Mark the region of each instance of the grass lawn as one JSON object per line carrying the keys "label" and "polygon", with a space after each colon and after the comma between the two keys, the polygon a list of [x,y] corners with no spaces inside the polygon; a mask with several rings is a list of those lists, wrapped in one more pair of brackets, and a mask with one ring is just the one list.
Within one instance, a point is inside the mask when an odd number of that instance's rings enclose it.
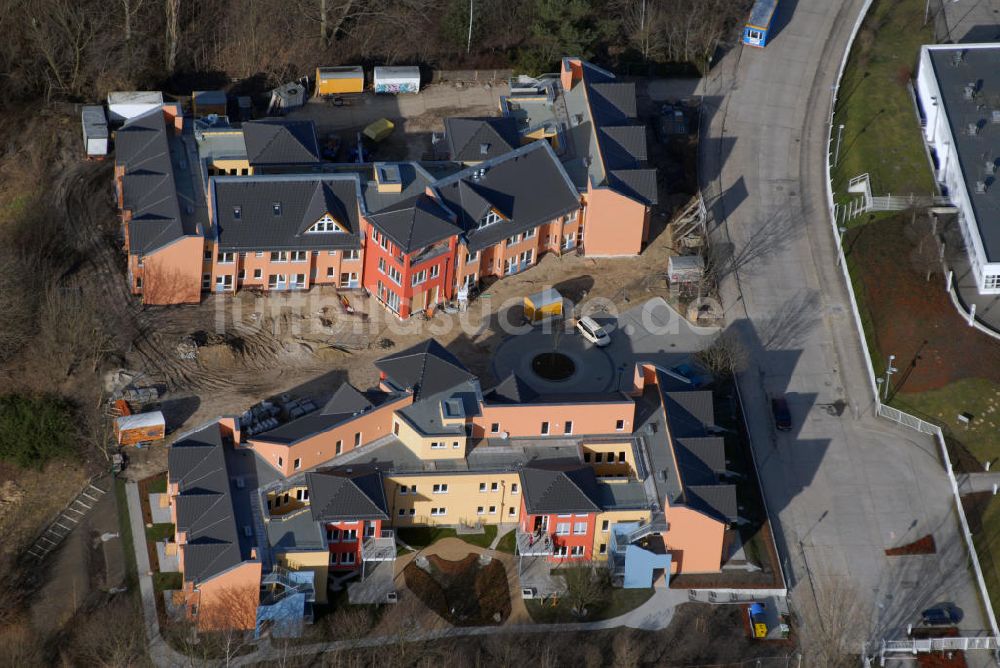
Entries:
{"label": "grass lawn", "polygon": [[516,530],[511,530],[498,541],[496,548],[497,551],[513,554],[515,553],[516,545]]}
{"label": "grass lawn", "polygon": [[175,533],[174,525],[171,523],[162,523],[160,524],[155,524],[151,527],[146,527],[146,533],[147,541],[153,543],[173,537]]}
{"label": "grass lawn", "polygon": [[125,561],[125,584],[131,590],[136,588],[138,583],[137,568],[133,538],[129,516],[129,511],[124,480],[115,478],[114,485],[119,521],[119,529]]}
{"label": "grass lawn", "polygon": [[832,152],[835,148],[838,125],[844,124],[838,165],[831,172],[834,193],[840,201],[845,194],[848,180],[864,173],[870,174],[873,193],[877,195],[914,193],[927,195],[934,194],[934,183],[921,138],[913,101],[906,87],[915,70],[921,45],[934,43],[932,25],[923,26],[925,0],[877,0],[872,7],[855,42],[839,89],[834,121]]}
{"label": "grass lawn", "polygon": [[568,605],[562,603],[560,599],[543,600],[529,600],[525,601],[526,608],[535,623],[561,623],[583,621],[601,621],[622,615],[638,607],[647,601],[654,593],[654,589],[634,589],[610,588],[606,599],[601,603],[591,606],[589,615],[583,620],[575,616]]}
{"label": "grass lawn", "polygon": [[444,538],[456,537],[470,544],[485,548],[489,546],[496,537],[498,528],[494,525],[485,525],[483,534],[458,535],[454,528],[444,527],[409,527],[396,529],[396,533],[401,541],[414,548],[421,548],[426,547]]}
{"label": "grass lawn", "polygon": [[155,591],[160,592],[170,590],[177,590],[182,588],[182,575],[177,571],[172,573],[154,573],[152,577]]}
{"label": "grass lawn", "polygon": [[148,493],[166,493],[166,489],[167,477],[165,472],[156,476],[149,481],[148,488]]}

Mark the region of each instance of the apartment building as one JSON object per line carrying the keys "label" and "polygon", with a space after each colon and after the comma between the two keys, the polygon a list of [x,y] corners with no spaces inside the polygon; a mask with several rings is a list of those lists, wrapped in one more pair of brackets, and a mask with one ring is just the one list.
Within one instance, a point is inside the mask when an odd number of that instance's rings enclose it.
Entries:
{"label": "apartment building", "polygon": [[637,363],[627,390],[595,394],[544,395],[513,373],[488,391],[457,358],[432,339],[378,360],[379,386],[362,391],[344,382],[320,408],[258,435],[241,436],[238,419],[223,419],[179,440],[169,451],[169,486],[189,615],[206,615],[200,624],[209,627],[218,591],[260,591],[254,629],[310,618],[312,604],[326,602],[328,578],[351,574],[362,583],[379,573],[391,589],[396,528],[419,526],[481,527],[490,524],[515,532],[519,564],[531,559],[552,565],[589,561],[603,562],[623,586],[648,587],[657,575],[720,572],[726,538],[739,520],[735,486],[728,483],[722,438],[716,434],[711,393],[692,389],[648,364]]}
{"label": "apartment building", "polygon": [[515,86],[502,101],[500,117],[446,119],[449,161],[347,165],[322,162],[312,121],[264,119],[232,127],[224,117],[184,118],[178,105],[165,105],[128,120],[116,135],[115,180],[125,235],[130,290],[149,304],[193,303],[209,292],[308,290],[317,285],[366,290],[386,309],[402,319],[460,297],[485,277],[500,277],[526,270],[547,253],[582,252],[592,256],[635,255],[647,239],[650,210],[656,201],[656,171],[646,168],[646,129],[636,122],[634,84],[617,82],[612,74],[578,59],[563,60],[561,75],[539,82],[540,97]]}

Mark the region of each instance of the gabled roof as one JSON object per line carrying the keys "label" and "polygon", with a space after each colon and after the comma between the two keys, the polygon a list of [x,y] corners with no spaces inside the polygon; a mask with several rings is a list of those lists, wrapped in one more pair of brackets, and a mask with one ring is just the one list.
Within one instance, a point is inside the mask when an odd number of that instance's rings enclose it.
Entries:
{"label": "gabled roof", "polygon": [[602,510],[599,504],[600,494],[597,481],[592,467],[574,462],[568,463],[536,464],[523,467],[520,473],[527,512],[531,514],[564,513],[590,513]]}
{"label": "gabled roof", "polygon": [[[255,175],[213,177],[215,224],[221,250],[233,250],[355,249],[360,248],[359,197],[359,181],[355,175]],[[330,214],[347,232],[329,232],[309,233],[308,229],[326,214]]]}
{"label": "gabled roof", "polygon": [[388,511],[381,474],[376,469],[339,467],[305,474],[309,493],[311,513],[314,520],[327,522],[375,519],[388,520]]}
{"label": "gabled roof", "polygon": [[687,438],[674,438],[673,443],[681,478],[684,485],[714,484],[718,482],[718,474],[726,472],[726,463],[724,447],[724,439],[720,437],[689,437]]}
{"label": "gabled roof", "polygon": [[705,390],[687,391],[665,392],[664,397],[664,407],[672,437],[675,439],[694,436],[705,436],[708,432],[709,428],[714,427],[714,404],[711,391]]}
{"label": "gabled roof", "polygon": [[185,581],[202,582],[250,558],[241,549],[236,523],[230,484],[219,426],[213,423],[174,443],[168,453],[168,471],[170,482],[178,484],[179,493],[174,497],[178,531],[186,533],[186,543],[179,548],[184,551],[184,577]]}
{"label": "gabled roof", "polygon": [[705,513],[729,523],[738,521],[738,507],[735,484],[718,484],[716,485],[697,485],[684,488],[685,498],[687,504]]}
{"label": "gabled roof", "polygon": [[491,390],[485,394],[484,399],[491,403],[502,403],[519,404],[528,403],[539,397],[538,393],[534,390],[518,376],[512,372],[504,380]]}
{"label": "gabled roof", "polygon": [[618,192],[647,205],[655,204],[658,198],[657,183],[657,173],[655,169],[624,169],[622,170],[614,170],[609,173],[609,185]]}
{"label": "gabled roof", "polygon": [[490,159],[503,154],[519,146],[520,142],[516,119],[509,117],[448,117],[444,119],[445,133],[451,159],[460,162],[476,162]]}
{"label": "gabled roof", "polygon": [[320,162],[320,153],[313,122],[306,120],[293,121],[273,119],[245,122],[242,127],[247,150],[247,158],[251,165],[314,164]]}
{"label": "gabled roof", "polygon": [[[529,230],[581,208],[579,194],[547,141],[536,141],[498,157],[468,168],[438,181],[434,187],[445,206],[458,216],[458,223],[464,229],[469,250],[476,251],[491,246],[508,237]],[[503,217],[501,221],[479,229],[479,224],[490,209],[494,209]]]}
{"label": "gabled roof", "polygon": [[400,388],[412,391],[416,402],[418,398],[431,396],[455,387],[467,381],[475,380],[475,376],[468,371],[461,362],[435,340],[428,339],[407,349],[376,361],[376,367],[386,375],[387,379]]}
{"label": "gabled roof", "polygon": [[449,215],[436,200],[422,193],[414,197],[389,206],[376,213],[369,213],[367,219],[406,254],[460,233],[461,229],[452,222]]}
{"label": "gabled roof", "polygon": [[325,415],[338,414],[354,414],[363,412],[372,409],[374,404],[350,383],[344,383],[338,389],[331,398],[323,407],[320,412]]}
{"label": "gabled roof", "polygon": [[170,150],[167,126],[163,110],[157,108],[128,120],[117,132],[115,138],[115,163],[124,168],[122,184],[124,207],[133,213],[128,225],[130,250],[140,254],[151,253],[189,234],[193,234],[195,230],[186,230],[182,219]]}

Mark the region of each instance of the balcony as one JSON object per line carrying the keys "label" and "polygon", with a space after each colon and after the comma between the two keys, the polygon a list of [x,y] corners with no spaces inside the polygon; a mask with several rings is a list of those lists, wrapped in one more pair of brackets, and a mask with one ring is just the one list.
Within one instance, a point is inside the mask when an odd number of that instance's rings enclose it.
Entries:
{"label": "balcony", "polygon": [[382,530],[379,536],[371,536],[364,539],[362,546],[362,560],[367,562],[371,561],[375,562],[392,561],[396,559],[396,546],[393,530]]}
{"label": "balcony", "polygon": [[516,534],[517,553],[522,556],[551,556],[554,552],[554,547],[552,539],[547,533],[536,534],[524,532],[518,527]]}

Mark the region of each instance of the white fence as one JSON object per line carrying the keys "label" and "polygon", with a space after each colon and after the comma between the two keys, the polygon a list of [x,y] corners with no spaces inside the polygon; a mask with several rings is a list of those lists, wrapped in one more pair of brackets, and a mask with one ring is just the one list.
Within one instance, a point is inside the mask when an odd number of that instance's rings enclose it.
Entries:
{"label": "white fence", "polygon": [[[877,407],[877,414],[923,433],[933,435],[938,443],[942,460],[948,476],[964,539],[968,550],[982,600],[993,636],[1000,636],[1000,634],[966,516],[962,505],[957,483],[941,429],[914,416],[881,404],[870,353],[842,246],[837,218],[837,208],[834,204],[830,168],[831,145],[834,115],[839,88],[853,43],[874,0],[866,0],[853,27],[838,70],[836,84],[831,100],[827,131],[825,171],[828,212],[840,266],[846,283],[858,336],[864,349],[864,356],[872,393]],[[996,649],[995,644],[988,647],[969,647],[969,649]],[[891,642],[914,643],[928,642],[908,640]]]}
{"label": "white fence", "polygon": [[883,655],[887,653],[905,653],[916,654],[922,652],[946,651],[985,650],[1000,650],[1000,639],[992,636],[982,636],[980,637],[958,637],[923,639],[914,639],[894,641],[883,641],[881,647]]}

